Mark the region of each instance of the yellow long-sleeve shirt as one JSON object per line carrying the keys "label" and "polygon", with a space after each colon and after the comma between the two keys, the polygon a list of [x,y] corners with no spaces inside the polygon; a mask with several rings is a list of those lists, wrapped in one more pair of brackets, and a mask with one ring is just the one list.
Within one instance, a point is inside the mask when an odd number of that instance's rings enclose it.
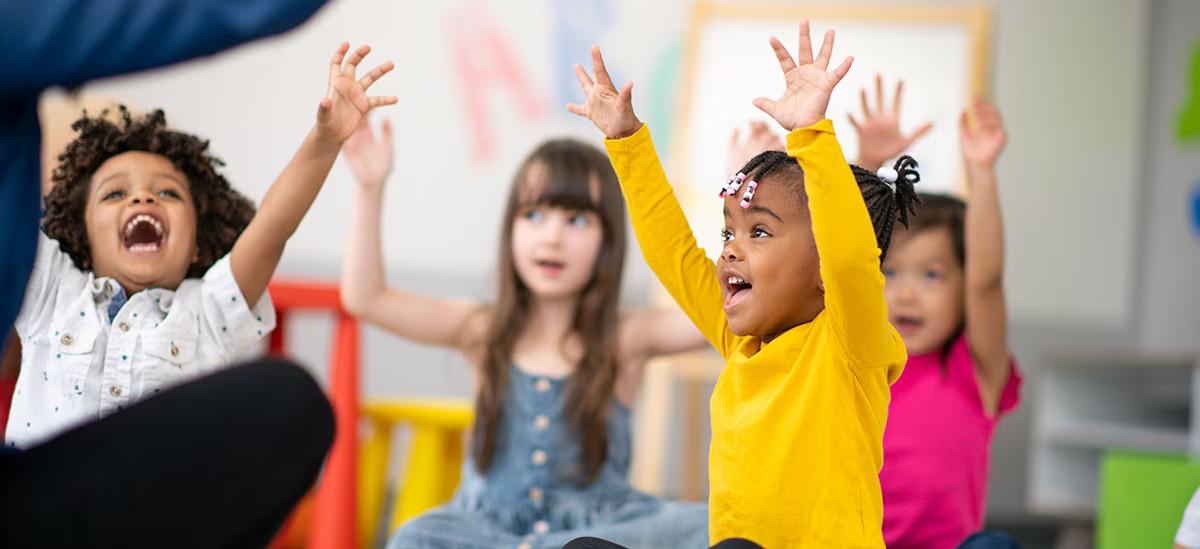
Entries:
{"label": "yellow long-sleeve shirt", "polygon": [[771,549],[786,547],[882,547],[882,503],[878,474],[882,465],[882,438],[890,396],[889,385],[898,378],[906,360],[904,344],[888,320],[877,244],[866,207],[828,120],[789,133],[786,147],[805,172],[805,185],[825,293],[825,308],[812,322],[792,328],[767,343],[756,337],[733,335],[728,326],[714,264],[699,247],[663,171],[646,126],[630,137],[605,142],[622,187],[635,231],[646,261],[679,305],[727,361],[711,398],[712,438],[709,467],[710,540],[744,537]]}

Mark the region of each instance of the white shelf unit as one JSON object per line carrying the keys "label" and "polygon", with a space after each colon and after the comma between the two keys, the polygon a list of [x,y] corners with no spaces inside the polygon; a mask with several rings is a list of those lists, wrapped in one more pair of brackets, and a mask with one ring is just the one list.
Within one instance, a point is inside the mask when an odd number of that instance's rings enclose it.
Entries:
{"label": "white shelf unit", "polygon": [[1034,513],[1072,520],[1090,520],[1095,517],[1101,456],[1109,449],[1124,449],[1149,452],[1200,455],[1200,354],[1116,352],[1060,353],[1050,355],[1034,389],[1036,407],[1030,452],[1029,507]]}

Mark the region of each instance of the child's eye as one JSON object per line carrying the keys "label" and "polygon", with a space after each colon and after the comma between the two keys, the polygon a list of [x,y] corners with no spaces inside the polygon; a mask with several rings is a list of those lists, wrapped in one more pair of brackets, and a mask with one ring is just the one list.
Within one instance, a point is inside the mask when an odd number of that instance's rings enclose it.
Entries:
{"label": "child's eye", "polygon": [[576,213],[569,218],[568,223],[573,226],[584,227],[589,226],[589,221],[588,216],[582,213]]}
{"label": "child's eye", "polygon": [[124,192],[120,190],[115,190],[107,193],[102,197],[103,202],[104,201],[118,199],[124,197]]}
{"label": "child's eye", "polygon": [[544,217],[544,213],[538,209],[530,209],[522,215],[525,219],[530,221],[537,222],[541,221]]}
{"label": "child's eye", "polygon": [[772,236],[766,231],[760,227],[755,227],[751,233],[751,238],[762,238]]}
{"label": "child's eye", "polygon": [[177,192],[173,190],[167,190],[159,191],[159,195],[165,198],[180,199],[181,195]]}
{"label": "child's eye", "polygon": [[940,272],[932,270],[926,270],[923,277],[927,280],[939,280],[942,278],[942,274]]}
{"label": "child's eye", "polygon": [[722,229],[720,235],[721,233],[721,242],[726,243],[733,240],[733,233],[727,229]]}
{"label": "child's eye", "polygon": [[895,269],[889,268],[883,268],[882,271],[885,278],[891,278],[895,276]]}

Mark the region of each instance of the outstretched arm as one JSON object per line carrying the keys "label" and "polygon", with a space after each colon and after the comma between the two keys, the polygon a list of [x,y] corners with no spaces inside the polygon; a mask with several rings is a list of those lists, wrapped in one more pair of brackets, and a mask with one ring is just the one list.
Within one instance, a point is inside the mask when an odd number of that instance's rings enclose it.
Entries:
{"label": "outstretched arm", "polygon": [[798,54],[795,60],[777,39],[771,37],[771,44],[785,77],[786,89],[779,99],[758,98],[753,103],[773,118],[789,133],[787,140],[788,154],[796,158],[805,175],[804,185],[820,264],[820,273],[825,289],[825,308],[847,354],[856,365],[869,367],[891,365],[904,362],[903,346],[889,324],[875,232],[860,191],[825,114],[832,91],[850,69],[853,59],[848,57],[837,68],[827,72],[834,42],[834,30],[827,31],[819,52],[813,56],[808,21],[801,22]]}
{"label": "outstretched arm", "polygon": [[247,303],[256,303],[273,275],[288,240],[308,211],[324,183],[342,145],[372,108],[396,103],[396,97],[368,97],[365,92],[375,81],[393,68],[392,62],[384,63],[359,80],[354,79],[357,66],[370,51],[369,46],[362,46],[345,58],[350,45],[344,42],[334,54],[329,69],[329,86],[327,94],[319,103],[316,126],[310,131],[292,159],[269,189],[253,219],[236,242],[230,254],[231,270]]}
{"label": "outstretched arm", "polygon": [[963,112],[960,121],[961,141],[969,188],[969,197],[965,219],[966,269],[966,330],[969,346],[975,362],[982,397],[986,409],[993,414],[997,411],[1001,394],[1008,380],[1011,368],[1007,340],[1006,304],[1003,283],[1004,244],[1002,219],[997,190],[995,163],[1007,140],[1000,113],[994,106],[982,99],[975,99],[969,112]]}
{"label": "outstretched arm", "polygon": [[341,294],[343,305],[352,315],[377,325],[401,337],[426,344],[454,347],[465,351],[467,346],[478,339],[485,327],[481,322],[470,322],[479,318],[480,304],[468,301],[440,299],[386,286],[384,272],[380,231],[384,188],[393,164],[392,126],[385,119],[380,137],[375,136],[365,118],[344,146],[344,157],[356,180],[352,209],[350,214],[341,281]]}
{"label": "outstretched arm", "polygon": [[727,325],[714,264],[697,245],[692,231],[664,173],[647,129],[634,114],[631,97],[632,84],[628,83],[618,91],[611,81],[598,48],[592,48],[594,81],[578,64],[574,70],[587,99],[584,105],[569,104],[568,110],[592,121],[607,137],[606,146],[629,210],[633,228],[647,263],[680,307],[714,347],[726,355],[731,352],[732,335]]}

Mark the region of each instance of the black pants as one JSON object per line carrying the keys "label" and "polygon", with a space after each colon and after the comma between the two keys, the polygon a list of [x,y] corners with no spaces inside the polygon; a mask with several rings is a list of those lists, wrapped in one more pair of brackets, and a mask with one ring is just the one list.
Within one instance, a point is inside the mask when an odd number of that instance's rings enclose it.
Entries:
{"label": "black pants", "polygon": [[309,489],[318,474],[333,437],[333,416],[327,400],[309,375],[292,363],[277,359],[264,359],[184,384],[95,423],[88,424],[21,453],[0,454],[0,547],[123,547],[188,548],[265,547],[298,499]]}
{"label": "black pants", "polygon": [[[616,543],[593,537],[581,537],[568,542],[562,549],[628,549]],[[761,546],[753,542],[739,538],[732,538],[721,541],[709,549],[763,549]]]}

